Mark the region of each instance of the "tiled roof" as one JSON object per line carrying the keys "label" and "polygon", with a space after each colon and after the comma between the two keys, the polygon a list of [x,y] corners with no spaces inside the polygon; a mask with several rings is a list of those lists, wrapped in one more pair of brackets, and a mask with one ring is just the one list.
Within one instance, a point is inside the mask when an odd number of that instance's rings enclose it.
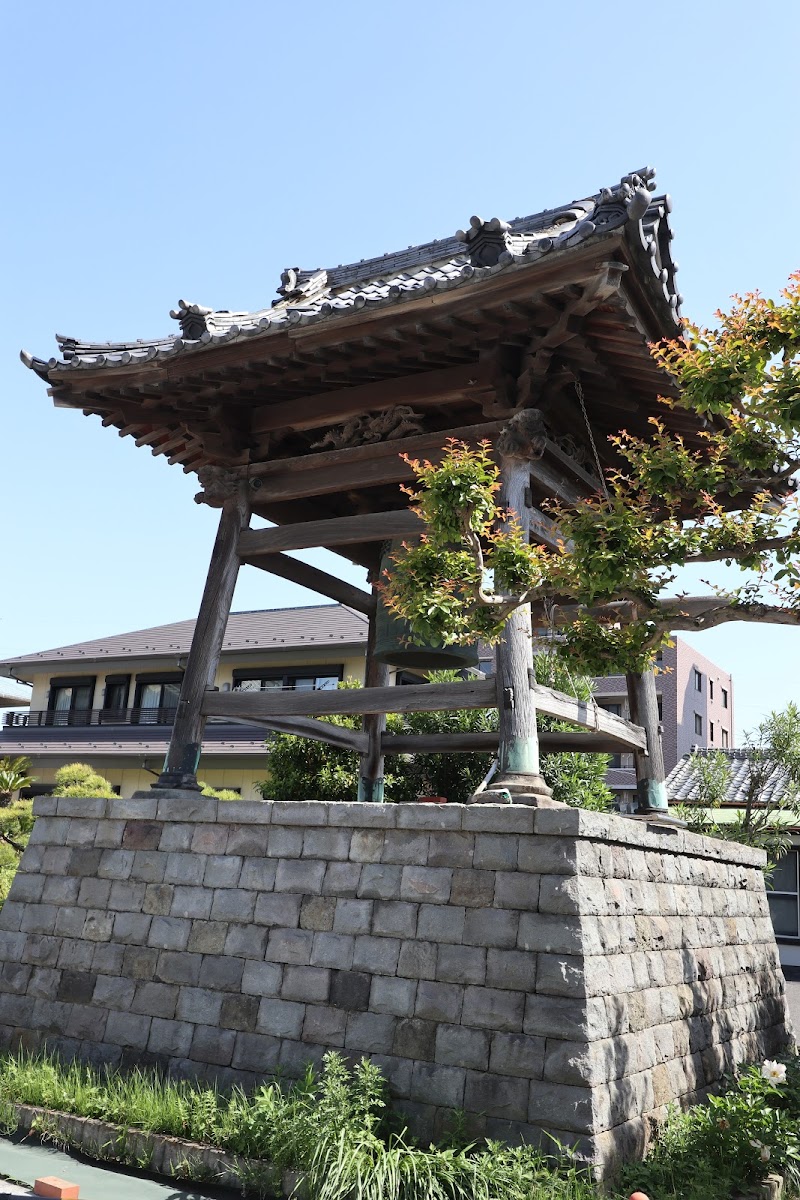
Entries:
{"label": "tiled roof", "polygon": [[[701,756],[724,754],[728,761],[730,773],[727,791],[723,804],[740,805],[746,801],[752,753],[746,749],[711,750],[698,748],[694,753]],[[692,764],[690,755],[684,755],[666,779],[666,786],[669,803],[693,802],[697,800],[697,786],[696,771]],[[786,791],[790,782],[787,771],[780,764],[774,764],[764,789],[758,797],[761,802],[779,801]]]}
{"label": "tiled roof", "polygon": [[0,678],[0,708],[6,708],[23,707],[29,704],[32,691],[28,685],[20,684],[10,680]]}
{"label": "tiled roof", "polygon": [[[0,731],[0,756],[13,755],[59,758],[80,755],[119,757],[164,756],[168,749],[171,729],[160,728],[150,731],[137,727],[120,726],[115,729],[77,728],[66,730],[47,728],[11,728]],[[208,722],[203,737],[203,754],[207,756],[222,755],[229,757],[240,755],[264,758],[266,754],[265,740],[269,735],[265,729],[245,726],[222,725]]]}
{"label": "tiled roof", "polygon": [[[328,647],[367,643],[368,617],[337,603],[311,606],[230,613],[222,652],[237,652]],[[0,670],[35,663],[74,663],[125,658],[184,655],[188,653],[196,621],[191,619],[174,623],[69,645],[11,658],[0,664]]]}
{"label": "tiled roof", "polygon": [[270,307],[251,312],[218,311],[182,299],[170,314],[180,325],[181,335],[124,342],[88,342],[57,334],[60,357],[42,360],[23,350],[21,360],[44,378],[76,370],[140,365],[217,344],[269,334],[367,308],[372,309],[460,286],[500,272],[526,268],[545,256],[565,251],[627,225],[650,259],[650,266],[677,321],[681,298],[675,289],[675,266],[670,256],[669,196],[651,197],[655,185],[653,168],[645,168],[626,176],[617,185],[567,205],[509,221],[472,217],[469,228],[451,237],[347,265],[315,270],[288,268],[282,273],[278,299]]}

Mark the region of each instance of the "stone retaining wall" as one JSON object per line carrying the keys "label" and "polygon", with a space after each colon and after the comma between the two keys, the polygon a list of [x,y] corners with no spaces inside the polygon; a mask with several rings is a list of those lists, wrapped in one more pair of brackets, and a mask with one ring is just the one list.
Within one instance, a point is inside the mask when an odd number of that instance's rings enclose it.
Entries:
{"label": "stone retaining wall", "polygon": [[515,1139],[545,1128],[603,1164],[642,1145],[647,1116],[673,1100],[700,1095],[737,1062],[779,1053],[788,1041],[782,979],[764,889],[760,852],[666,828],[588,812],[520,807],[219,802],[207,799],[37,799],[37,822],[0,920],[0,1037],[4,1043],[49,1044],[96,1062],[159,1062],[176,1071],[250,1084],[276,1071],[292,1076],[331,1047],[374,1058],[415,1126],[432,1134],[452,1106],[466,1109],[474,1132]]}

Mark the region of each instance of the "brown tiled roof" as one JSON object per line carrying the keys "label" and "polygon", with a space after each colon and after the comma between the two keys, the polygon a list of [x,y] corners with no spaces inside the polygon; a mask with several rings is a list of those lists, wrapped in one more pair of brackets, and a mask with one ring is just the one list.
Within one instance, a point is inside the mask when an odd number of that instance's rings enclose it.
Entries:
{"label": "brown tiled roof", "polygon": [[[259,610],[230,613],[222,652],[235,652],[332,647],[367,643],[368,617],[342,605],[325,604],[305,607]],[[191,619],[174,623],[64,646],[7,659],[0,666],[0,671],[30,664],[74,663],[132,658],[185,655],[189,650],[196,621]]]}

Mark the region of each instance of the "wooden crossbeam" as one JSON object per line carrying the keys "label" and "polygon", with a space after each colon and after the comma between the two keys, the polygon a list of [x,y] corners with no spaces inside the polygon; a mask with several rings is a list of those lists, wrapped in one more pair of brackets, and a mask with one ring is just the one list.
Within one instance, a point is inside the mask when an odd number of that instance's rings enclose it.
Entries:
{"label": "wooden crossbeam", "polygon": [[277,553],[254,557],[242,556],[240,560],[243,564],[250,565],[290,581],[351,608],[368,616],[375,611],[376,601],[373,595],[328,573],[287,555]]}
{"label": "wooden crossbeam", "polygon": [[[496,750],[499,744],[499,731],[482,732],[384,735],[382,739],[382,749],[384,754],[409,753],[439,753],[484,752]],[[537,734],[542,752],[561,752],[616,753],[630,749],[627,744],[612,736],[589,731],[575,732],[557,732],[541,731]]]}
{"label": "wooden crossbeam", "polygon": [[[366,734],[360,731],[344,728],[323,720],[298,716],[289,717],[273,716],[252,716],[244,718],[229,715],[226,719],[237,723],[262,726],[268,730],[274,732],[306,737],[343,749],[365,754],[368,748],[368,739]],[[231,693],[220,693],[227,696]]]}
{"label": "wooden crossbeam", "polygon": [[[208,716],[254,721],[260,717],[325,716],[330,715],[425,711],[453,711],[461,709],[492,708],[498,704],[495,680],[471,680],[462,682],[308,692],[207,692],[203,704],[203,713]],[[589,702],[581,701],[549,688],[533,683],[531,689],[537,711],[614,738],[616,750],[647,750],[645,730]]]}
{"label": "wooden crossbeam", "polygon": [[392,539],[418,535],[424,531],[424,523],[410,510],[405,509],[387,512],[335,518],[327,520],[304,522],[265,529],[243,531],[239,540],[239,557],[250,559],[283,551],[336,546]]}

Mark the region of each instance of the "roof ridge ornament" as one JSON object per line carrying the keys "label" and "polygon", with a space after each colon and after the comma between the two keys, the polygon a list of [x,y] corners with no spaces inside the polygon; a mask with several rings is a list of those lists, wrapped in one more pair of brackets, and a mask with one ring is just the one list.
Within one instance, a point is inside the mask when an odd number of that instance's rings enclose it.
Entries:
{"label": "roof ridge ornament", "polygon": [[466,244],[471,264],[475,267],[491,267],[501,262],[505,263],[513,261],[512,241],[510,236],[511,226],[508,222],[496,217],[486,221],[475,215],[470,218],[470,228],[466,231],[458,230],[455,235],[455,239]]}
{"label": "roof ridge ornament", "polygon": [[281,272],[281,285],[277,290],[278,294],[285,300],[308,300],[316,296],[326,288],[328,281],[327,271],[321,268],[310,270],[305,270],[298,267],[290,267]]}
{"label": "roof ridge ornament", "polygon": [[214,312],[214,309],[180,299],[176,309],[170,310],[170,317],[180,322],[182,338],[188,341],[199,341],[204,333],[208,332],[208,324],[206,318]]}

